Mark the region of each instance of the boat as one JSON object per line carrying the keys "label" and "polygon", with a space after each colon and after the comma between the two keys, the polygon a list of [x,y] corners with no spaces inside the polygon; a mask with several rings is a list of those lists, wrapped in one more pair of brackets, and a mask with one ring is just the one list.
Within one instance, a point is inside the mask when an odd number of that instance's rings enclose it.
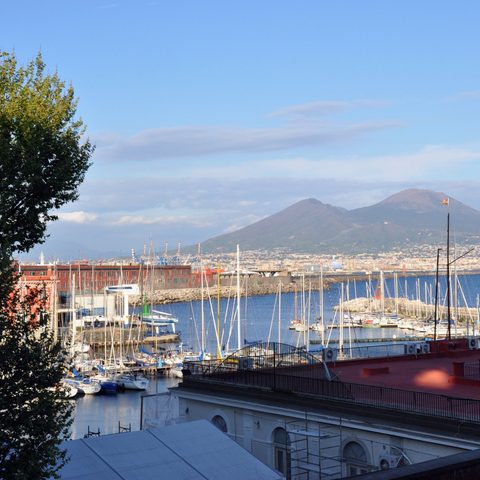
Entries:
{"label": "boat", "polygon": [[308,331],[308,325],[302,322],[295,324],[295,331],[298,332],[304,332]]}
{"label": "boat", "polygon": [[142,323],[153,330],[158,334],[160,333],[160,327],[171,326],[174,333],[175,333],[175,324],[178,323],[178,318],[172,314],[152,309],[152,313],[150,313],[149,308],[147,304],[145,304],[142,316]]}
{"label": "boat", "polygon": [[171,375],[181,379],[183,379],[183,364],[177,364],[179,365],[172,366],[170,370]]}
{"label": "boat", "polygon": [[381,328],[379,319],[375,317],[371,317],[371,316],[363,319],[362,328]]}
{"label": "boat", "polygon": [[67,384],[74,387],[78,389],[78,392],[84,393],[86,395],[94,395],[100,393],[101,389],[100,384],[90,382],[90,379],[81,379],[69,378],[65,380]]}
{"label": "boat", "polygon": [[53,391],[57,390],[61,390],[67,398],[73,398],[79,394],[78,390],[75,386],[71,385],[67,382],[67,379],[62,379],[59,383],[57,387],[50,387],[47,389]]}
{"label": "boat", "polygon": [[117,392],[118,382],[111,376],[107,375],[106,370],[101,367],[98,364],[96,368],[100,370],[101,374],[92,373],[90,377],[90,382],[99,384],[101,388],[102,393],[110,394],[114,394]]}
{"label": "boat", "polygon": [[316,322],[310,327],[312,331],[321,332],[325,331],[324,330],[324,325],[322,323],[318,322]]}
{"label": "boat", "polygon": [[113,378],[117,381],[119,389],[120,388],[132,390],[146,390],[149,384],[149,380],[142,376],[137,374],[129,373],[122,373],[118,374]]}

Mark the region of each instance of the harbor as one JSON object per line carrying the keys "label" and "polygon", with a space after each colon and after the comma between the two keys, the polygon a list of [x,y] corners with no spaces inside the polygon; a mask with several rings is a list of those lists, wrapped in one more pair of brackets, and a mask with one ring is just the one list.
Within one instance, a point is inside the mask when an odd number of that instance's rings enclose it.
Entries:
{"label": "harbor", "polygon": [[[149,380],[149,386],[143,391],[120,391],[115,395],[83,396],[73,399],[77,406],[74,426],[76,439],[88,433],[88,426],[92,430],[100,429],[101,433],[113,433],[131,423],[134,431],[139,424],[141,396],[157,390],[161,392],[178,383],[182,379],[171,375],[171,368],[158,368],[158,360],[168,354],[182,359],[191,358],[193,353],[199,358],[202,348],[213,360],[219,355],[230,354],[244,347],[245,342],[266,342],[277,341],[309,350],[319,356],[324,348],[337,349],[339,359],[354,355],[373,356],[402,354],[406,345],[423,345],[426,341],[425,333],[401,328],[397,325],[378,328],[366,328],[346,324],[339,329],[341,310],[346,323],[348,316],[353,316],[354,301],[348,302],[348,295],[357,296],[357,307],[363,305],[361,298],[367,298],[368,282],[358,282],[350,285],[334,284],[330,289],[323,292],[323,314],[326,324],[336,328],[326,328],[323,332],[310,328],[302,333],[290,328],[291,322],[298,318],[305,318],[310,327],[319,323],[321,316],[321,291],[312,291],[250,297],[240,296],[240,313],[241,339],[237,337],[237,298],[217,298],[210,296],[206,301],[178,302],[166,305],[153,305],[152,310],[162,311],[178,319],[175,325],[176,334],[172,332],[156,337],[141,336],[141,330],[132,320],[127,328],[105,326],[88,328],[80,327],[76,337],[92,347],[87,356],[99,359],[107,357],[129,359],[137,357],[131,352],[141,352],[142,346],[149,351],[151,365],[136,366],[137,371]],[[418,278],[412,277],[407,285],[408,293],[402,300],[408,310],[410,323],[429,316],[434,307],[431,303],[417,300],[412,293],[418,291]],[[466,300],[475,306],[477,289],[480,285],[480,276],[466,276],[460,280],[465,283]],[[478,332],[477,319],[474,315],[469,321],[470,335]],[[386,312],[402,302],[386,297],[385,302]],[[141,311],[140,305],[128,308],[132,319]],[[114,343],[108,345],[106,351],[103,343],[106,338],[111,338],[110,328],[113,333]],[[393,280],[386,280],[385,292],[393,291]],[[376,284],[372,284],[370,297],[375,297]],[[428,282],[433,279],[424,276],[423,281]],[[472,306],[469,311],[472,315],[476,312]],[[122,405],[121,409],[116,409],[119,401]],[[452,327],[452,338],[457,335]],[[420,311],[418,318],[412,314]],[[143,354],[143,358],[149,358],[148,354]]]}

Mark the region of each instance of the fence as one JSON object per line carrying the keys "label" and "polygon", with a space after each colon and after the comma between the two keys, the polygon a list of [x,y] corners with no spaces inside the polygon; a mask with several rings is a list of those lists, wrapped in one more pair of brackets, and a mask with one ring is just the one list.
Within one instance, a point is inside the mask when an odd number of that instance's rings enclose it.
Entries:
{"label": "fence", "polygon": [[477,363],[465,363],[464,368],[464,377],[467,378],[480,380],[480,362],[475,362]]}
{"label": "fence", "polygon": [[[480,424],[480,400],[454,397],[435,394],[377,386],[364,385],[342,382],[337,380],[331,381],[324,378],[317,364],[308,366],[304,369],[294,368],[280,368],[241,370],[222,369],[217,366],[214,372],[206,372],[194,378],[206,381],[220,382],[285,392],[292,392],[321,397],[339,402],[413,414],[418,414],[433,417],[463,421]],[[188,382],[188,375],[183,381]]]}

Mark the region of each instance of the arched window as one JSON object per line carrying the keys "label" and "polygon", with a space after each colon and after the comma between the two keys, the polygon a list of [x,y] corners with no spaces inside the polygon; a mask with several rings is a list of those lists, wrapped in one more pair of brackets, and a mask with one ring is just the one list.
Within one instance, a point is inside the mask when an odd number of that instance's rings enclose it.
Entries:
{"label": "arched window", "polygon": [[346,444],[343,450],[343,456],[345,461],[346,469],[346,476],[352,476],[357,475],[369,472],[367,460],[367,455],[363,447],[358,443],[353,441]]}
{"label": "arched window", "polygon": [[291,478],[291,455],[290,451],[291,447],[291,443],[290,438],[288,434],[285,429],[281,428],[277,428],[273,433],[273,438],[275,461],[275,469],[283,474],[287,480]]}
{"label": "arched window", "polygon": [[220,415],[216,415],[212,420],[211,423],[215,426],[220,430],[225,433],[228,431],[227,426],[225,419],[221,416]]}

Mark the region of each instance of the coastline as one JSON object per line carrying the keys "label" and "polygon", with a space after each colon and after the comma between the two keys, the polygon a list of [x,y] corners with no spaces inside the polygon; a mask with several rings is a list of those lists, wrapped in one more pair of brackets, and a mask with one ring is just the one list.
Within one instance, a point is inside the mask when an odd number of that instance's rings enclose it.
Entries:
{"label": "coastline", "polygon": [[[202,297],[202,288],[185,288],[183,289],[168,289],[155,291],[149,301],[156,305],[162,305],[181,302],[201,301]],[[375,271],[371,274],[355,272],[351,273],[345,272],[329,272],[324,274],[323,283],[323,290],[329,290],[331,284],[366,281],[370,280],[377,281],[380,277],[380,272]],[[284,277],[278,277],[279,282],[274,284],[263,284],[253,283],[246,286],[243,280],[240,289],[241,296],[253,296],[274,295],[279,292],[279,284]],[[203,295],[204,299],[213,298],[231,298],[236,296],[237,289],[236,284],[231,286],[220,286],[219,291],[216,285],[209,287],[204,287]],[[286,283],[282,282],[281,293],[290,293],[301,292],[303,287],[303,276],[293,274],[292,281]],[[383,272],[383,279],[393,278],[396,274],[399,278],[427,276],[435,276],[435,271],[392,272]],[[319,274],[308,272],[305,276],[305,290],[319,291],[320,282]],[[141,295],[132,295],[129,299],[130,306],[137,306],[141,304]],[[476,270],[461,271],[459,275],[479,275],[480,271]],[[441,271],[438,276],[445,276],[446,272]]]}

